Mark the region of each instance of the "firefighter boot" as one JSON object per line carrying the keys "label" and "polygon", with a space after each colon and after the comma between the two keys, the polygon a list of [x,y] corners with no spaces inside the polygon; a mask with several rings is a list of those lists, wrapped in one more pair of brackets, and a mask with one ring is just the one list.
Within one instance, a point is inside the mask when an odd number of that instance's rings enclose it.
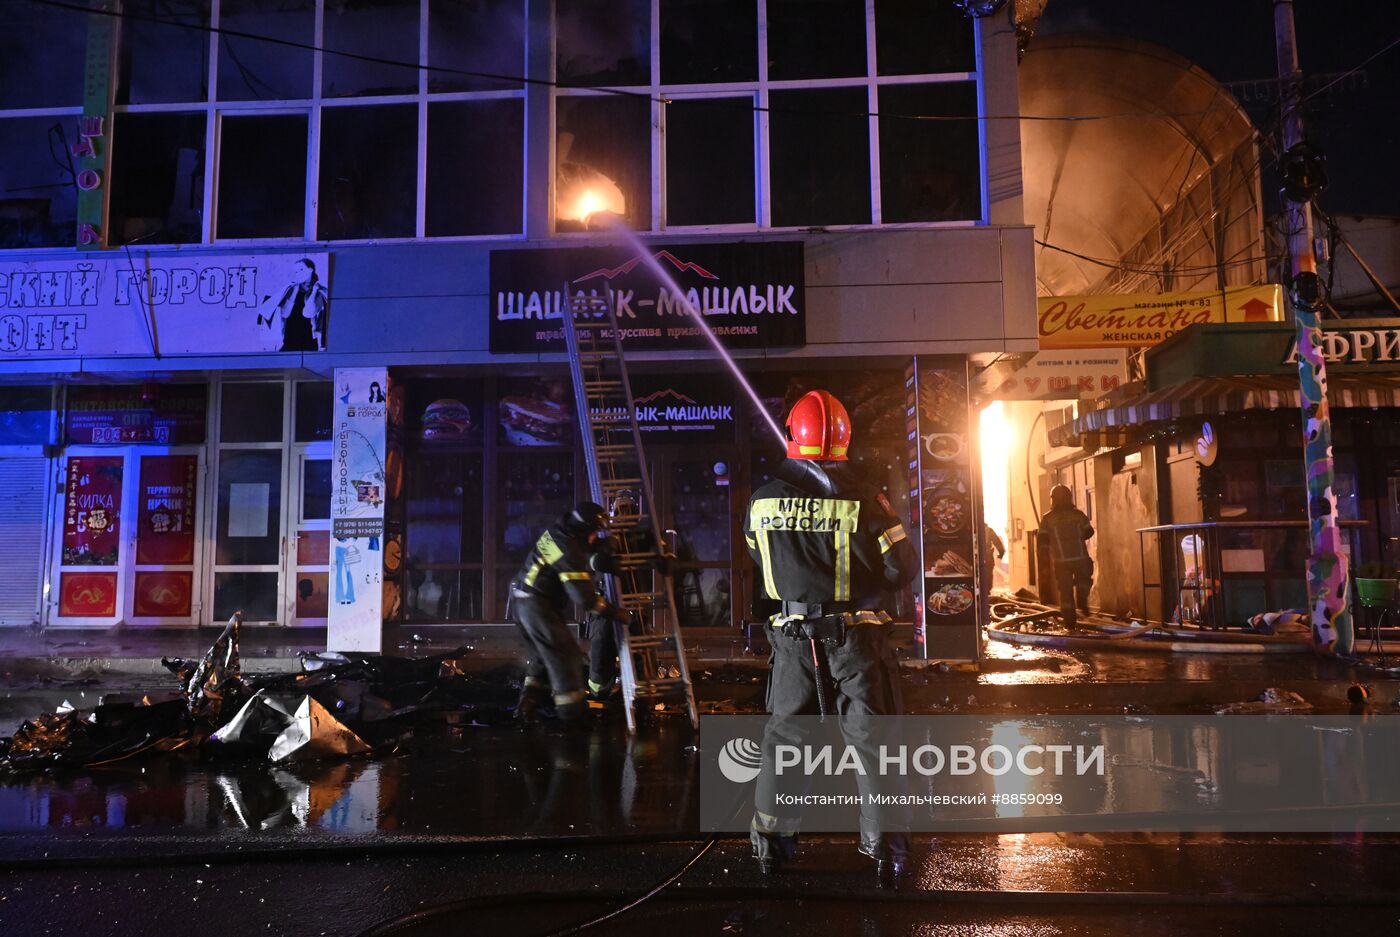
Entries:
{"label": "firefighter boot", "polygon": [[766,877],[780,872],[785,865],[796,858],[798,840],[797,836],[762,832],[751,827],[751,841],[754,857],[757,862],[761,874]]}
{"label": "firefighter boot", "polygon": [[902,878],[908,870],[909,837],[908,833],[870,833],[862,831],[859,849],[861,853],[876,860],[877,886],[883,889],[897,889]]}
{"label": "firefighter boot", "polygon": [[620,699],[620,683],[613,678],[601,683],[589,677],[587,682],[589,703],[599,708],[610,702]]}
{"label": "firefighter boot", "polygon": [[514,713],[515,720],[521,723],[531,723],[538,720],[541,707],[547,703],[549,698],[547,687],[536,678],[526,676]]}
{"label": "firefighter boot", "polygon": [[589,715],[589,710],[586,696],[583,690],[578,690],[567,693],[555,694],[554,698],[556,715],[562,724],[568,726],[582,725]]}

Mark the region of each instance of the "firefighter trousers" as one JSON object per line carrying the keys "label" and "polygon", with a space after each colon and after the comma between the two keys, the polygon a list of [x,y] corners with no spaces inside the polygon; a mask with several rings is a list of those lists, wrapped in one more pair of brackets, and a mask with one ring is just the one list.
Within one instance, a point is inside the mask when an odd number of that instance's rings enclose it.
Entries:
{"label": "firefighter trousers", "polygon": [[1074,628],[1077,624],[1076,611],[1088,612],[1088,598],[1092,586],[1093,562],[1088,558],[1070,560],[1055,560],[1054,567],[1059,605],[1067,627]]}
{"label": "firefighter trousers", "polygon": [[549,600],[516,590],[512,596],[511,613],[531,653],[526,663],[526,685],[533,686],[549,684],[555,704],[577,703],[583,699],[583,657],[581,649],[558,611]]}
{"label": "firefighter trousers", "polygon": [[618,659],[621,641],[620,630],[623,626],[616,621],[598,616],[593,616],[588,620],[589,638],[589,678],[590,690],[599,691],[611,686],[618,676]]}
{"label": "firefighter trousers", "polygon": [[[903,714],[903,704],[898,663],[889,639],[889,625],[859,624],[846,628],[843,643],[832,648],[819,642],[828,705],[835,713],[844,742],[854,750],[868,770],[856,778],[864,802],[860,816],[861,851],[874,858],[902,860],[908,852],[909,806],[881,806],[873,803],[870,794],[898,795],[906,791],[903,776],[882,777],[879,771],[879,748],[891,731],[887,721],[878,717]],[[762,742],[762,767],[757,782],[751,840],[756,858],[783,861],[792,857],[800,824],[800,808],[780,801],[806,793],[808,780],[799,773],[775,773],[775,751],[778,745],[802,745],[808,735],[810,722],[792,717],[819,715],[811,641],[789,638],[770,624],[766,630],[772,647],[767,703],[770,716]]]}

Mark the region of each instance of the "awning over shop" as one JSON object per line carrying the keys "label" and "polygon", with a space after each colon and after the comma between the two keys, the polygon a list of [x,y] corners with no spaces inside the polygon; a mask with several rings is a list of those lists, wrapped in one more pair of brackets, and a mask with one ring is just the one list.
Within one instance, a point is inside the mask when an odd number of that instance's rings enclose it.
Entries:
{"label": "awning over shop", "polygon": [[[1128,445],[1154,424],[1252,410],[1296,409],[1300,408],[1298,380],[1292,375],[1197,378],[1146,394],[1134,400],[1084,413],[1075,420],[1049,431],[1051,446],[1078,446],[1091,450]],[[1400,407],[1400,375],[1382,374],[1374,375],[1339,375],[1330,377],[1328,396],[1332,408],[1361,408]]]}

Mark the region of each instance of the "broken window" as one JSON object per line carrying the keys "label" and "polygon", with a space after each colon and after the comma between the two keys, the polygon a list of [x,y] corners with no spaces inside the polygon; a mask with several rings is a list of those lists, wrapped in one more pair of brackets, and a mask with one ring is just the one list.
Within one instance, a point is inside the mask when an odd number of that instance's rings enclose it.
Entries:
{"label": "broken window", "polygon": [[[879,90],[882,221],[891,223],[972,220],[981,218],[981,193],[976,84],[969,82],[905,85],[883,85]],[[949,120],[918,119],[926,116],[954,118]]]}
{"label": "broken window", "polygon": [[[217,93],[220,100],[272,100],[307,99],[312,96],[313,52],[308,49],[225,34],[218,36],[218,70]],[[278,39],[311,47],[315,34],[315,0],[220,0],[219,21],[221,29]]]}
{"label": "broken window", "polygon": [[863,87],[771,92],[770,99],[770,154],[773,225],[780,228],[871,223],[870,167],[867,90]]}
{"label": "broken window", "polygon": [[325,240],[400,237],[412,237],[415,233],[417,154],[417,105],[397,105],[325,108],[321,120],[318,236]]}
{"label": "broken window", "polygon": [[110,241],[114,244],[142,243],[149,244],[192,243],[201,242],[205,155],[205,113],[156,112],[116,114],[114,135],[121,143],[113,148],[109,215]]}
{"label": "broken window", "polygon": [[646,98],[605,95],[558,97],[556,103],[557,144],[556,149],[556,228],[561,231],[581,230],[598,224],[605,215],[619,216],[630,228],[643,229],[651,228],[651,104]]}
{"label": "broken window", "polygon": [[665,107],[667,224],[671,226],[737,224],[752,224],[756,221],[755,198],[754,114],[752,98],[677,99]]}
{"label": "broken window", "polygon": [[523,228],[523,193],[524,135],[522,101],[514,99],[431,103],[428,109],[428,134],[426,212],[426,234],[431,237],[520,233]]}
{"label": "broken window", "polygon": [[69,141],[76,141],[77,117],[48,116],[0,120],[0,249],[73,246],[75,242],[77,195],[75,180],[75,165],[68,148]]}
{"label": "broken window", "polygon": [[649,84],[651,79],[650,56],[650,0],[555,0],[557,80],[565,86],[612,86]]}
{"label": "broken window", "polygon": [[305,195],[308,117],[303,114],[286,115],[224,116],[221,123],[218,195],[217,238],[303,238],[305,231]]}

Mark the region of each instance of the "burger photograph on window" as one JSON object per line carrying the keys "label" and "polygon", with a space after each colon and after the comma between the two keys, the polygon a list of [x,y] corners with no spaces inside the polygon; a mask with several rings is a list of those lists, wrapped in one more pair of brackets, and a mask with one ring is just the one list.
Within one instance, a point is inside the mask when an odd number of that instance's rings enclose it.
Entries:
{"label": "burger photograph on window", "polygon": [[501,394],[498,404],[499,439],[503,444],[517,446],[553,446],[566,445],[571,441],[572,412],[568,384],[562,379],[533,379],[501,382]]}
{"label": "burger photograph on window", "polygon": [[480,444],[480,431],[469,406],[456,398],[445,397],[434,400],[426,406],[419,420],[419,437],[425,445],[447,447]]}

